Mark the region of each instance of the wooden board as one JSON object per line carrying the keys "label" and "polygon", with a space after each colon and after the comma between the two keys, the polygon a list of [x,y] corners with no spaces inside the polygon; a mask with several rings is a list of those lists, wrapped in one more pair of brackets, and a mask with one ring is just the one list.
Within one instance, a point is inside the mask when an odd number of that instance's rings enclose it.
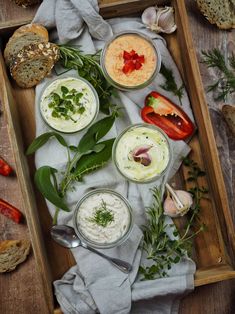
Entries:
{"label": "wooden board", "polygon": [[[26,9],[17,6],[14,1],[0,0],[0,32],[15,28],[20,26],[31,22],[36,12],[39,5],[34,6]],[[100,10],[100,14],[105,18],[109,18],[114,17],[121,15],[126,15],[135,13],[140,12],[145,8],[152,5],[157,3],[159,5],[170,1],[164,0],[143,0],[145,1],[133,0],[126,1],[120,0],[98,0]]]}
{"label": "wooden board", "polygon": [[[222,203],[220,193],[218,196],[220,208],[214,203],[205,204],[203,217],[212,225],[209,238],[202,234],[195,244],[201,246],[202,243],[205,250],[198,250],[197,262],[199,267],[197,272],[195,281],[196,285],[205,284],[234,277],[234,271],[229,258],[233,252],[228,253],[224,243],[233,243],[234,237],[231,219],[228,209],[228,205],[219,163],[215,144],[212,138],[212,144],[209,149],[213,148],[213,161],[216,165],[216,174],[222,180],[220,192],[223,194]],[[58,278],[73,264],[73,259],[67,251],[60,248],[51,240],[48,233],[51,222],[45,203],[41,196],[35,191],[36,197],[36,201],[46,247],[47,255],[42,254],[42,248],[37,248],[43,243],[36,240],[36,244],[34,253],[36,249],[36,257],[39,262],[40,272],[42,275],[42,281],[45,285],[45,274],[49,273],[53,279]],[[207,127],[209,124],[209,131],[212,130],[209,118],[208,111],[198,111],[198,104],[207,108],[204,97],[202,87],[199,76],[190,33],[182,31],[180,40],[185,42],[182,51],[189,50],[189,54],[184,56],[183,65],[179,63],[180,70],[186,67],[190,70],[185,73],[185,82],[189,78],[197,92],[189,90],[194,111],[197,114],[199,129],[204,126],[203,122],[204,114],[207,119]],[[23,145],[24,149],[34,138],[34,132],[35,128],[33,116],[34,112],[34,90],[21,90],[14,85],[13,90],[19,113],[21,126],[23,137]],[[194,139],[192,143],[195,152],[193,158],[196,158],[202,167],[204,166],[202,160],[207,161],[207,155],[203,156],[201,151],[211,138],[203,133],[198,136],[205,136],[200,143]],[[181,54],[177,39],[174,34],[166,37],[175,59],[179,62]],[[182,3],[176,2],[181,10],[177,12],[179,20],[177,22],[179,27],[188,29],[187,21],[185,19],[185,9]],[[12,124],[14,124],[13,131],[19,127],[16,126],[18,119],[14,112],[15,108],[13,99],[9,98],[10,109],[8,113],[8,122],[13,117]],[[53,307],[53,301],[50,293],[51,283],[50,278],[46,285],[45,295],[48,302],[48,309]],[[29,223],[29,227],[32,238],[38,239],[38,223],[34,224],[35,218]],[[208,183],[214,197],[214,190],[213,182],[216,178],[212,168],[209,172],[210,177]],[[19,156],[20,162],[23,155],[22,145],[18,138],[16,140],[20,153],[14,150],[16,161]],[[46,256],[49,260],[49,269],[43,267],[42,262]],[[8,98],[11,93],[10,87],[4,74]],[[34,168],[32,158],[29,162],[31,176],[34,172]],[[205,163],[207,172],[211,165],[211,161]],[[220,230],[225,230],[229,230],[228,235],[226,231],[221,234]],[[17,131],[12,134],[14,139],[14,134],[21,134]],[[21,169],[25,165],[18,164]],[[63,257],[58,260],[55,257],[57,256]],[[220,215],[219,220],[217,216],[218,212]],[[184,171],[180,174],[184,177]],[[25,189],[24,183],[21,189]],[[213,139],[213,133],[210,134]],[[10,122],[9,128],[12,126]],[[38,255],[42,255],[42,259]],[[226,210],[226,215],[223,214]],[[194,61],[192,63],[192,56]],[[120,11],[117,13],[122,14]]]}

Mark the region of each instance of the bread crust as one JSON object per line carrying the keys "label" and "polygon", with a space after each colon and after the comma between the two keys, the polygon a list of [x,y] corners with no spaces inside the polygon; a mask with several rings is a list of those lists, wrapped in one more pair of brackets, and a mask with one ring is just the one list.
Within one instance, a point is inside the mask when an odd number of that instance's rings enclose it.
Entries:
{"label": "bread crust", "polygon": [[41,36],[44,41],[47,42],[49,41],[49,37],[47,29],[42,25],[37,23],[29,23],[31,24],[27,24],[20,27],[13,33],[12,37],[18,37],[25,33],[29,33],[28,32],[37,34],[37,35]]}
{"label": "bread crust", "polygon": [[30,251],[30,241],[25,239],[21,240],[7,240],[0,242],[0,273],[7,272],[14,270],[19,264],[25,261]]}
{"label": "bread crust", "polygon": [[216,24],[218,28],[223,29],[228,29],[235,28],[235,4],[234,0],[225,0],[221,2],[222,1],[210,0],[196,0],[198,8],[211,24]]}
{"label": "bread crust", "polygon": [[[49,42],[47,43],[32,44],[23,48],[17,55],[12,62],[10,66],[10,72],[12,76],[16,81],[18,85],[24,88],[28,88],[34,86],[40,82],[43,78],[49,74],[54,65],[59,59],[59,49],[57,45]],[[29,64],[39,59],[41,62],[46,63],[46,68],[40,71],[34,72],[30,78],[31,81],[25,82],[20,79],[20,67],[25,64]]]}
{"label": "bread crust", "polygon": [[46,28],[40,24],[32,23],[23,26],[17,29],[10,38],[7,43],[4,52],[4,56],[6,64],[9,66],[10,63],[12,58],[14,58],[14,54],[12,57],[12,47],[14,47],[16,41],[21,37],[22,37],[27,34],[31,34],[33,37],[35,34],[35,38],[39,38],[40,43],[41,42],[48,42],[49,38],[48,32]]}

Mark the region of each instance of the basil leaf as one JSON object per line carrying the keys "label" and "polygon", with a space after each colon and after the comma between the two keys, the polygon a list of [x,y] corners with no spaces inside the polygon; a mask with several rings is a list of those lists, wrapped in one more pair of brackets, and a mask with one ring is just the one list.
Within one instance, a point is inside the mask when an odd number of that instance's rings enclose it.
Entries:
{"label": "basil leaf", "polygon": [[51,137],[55,136],[57,140],[58,140],[60,144],[66,147],[68,147],[67,143],[66,142],[63,137],[59,134],[55,132],[47,132],[34,139],[35,140],[31,143],[26,152],[26,155],[29,155],[33,153],[45,144]]}
{"label": "basil leaf", "polygon": [[64,210],[65,211],[70,211],[70,210],[64,202],[64,201],[59,194],[57,190],[53,185],[51,179],[52,175],[54,180],[55,180],[55,176],[53,176],[57,171],[56,169],[48,166],[43,166],[36,170],[34,180],[35,178],[35,183],[37,187],[44,197],[57,207]]}
{"label": "basil leaf", "polygon": [[112,154],[112,148],[115,138],[112,138],[112,139],[104,141],[99,143],[99,145],[105,145],[105,146],[102,150],[97,152],[93,152],[87,155],[82,156],[77,163],[76,166],[74,173],[73,173],[77,180],[81,180],[82,176],[100,168],[106,163],[107,163],[110,158]]}
{"label": "basil leaf", "polygon": [[115,120],[115,115],[113,114],[100,120],[92,125],[88,130],[87,132],[82,138],[79,143],[78,147],[78,151],[82,153],[83,153],[93,148],[93,147],[100,139],[106,135],[113,125],[113,124]]}

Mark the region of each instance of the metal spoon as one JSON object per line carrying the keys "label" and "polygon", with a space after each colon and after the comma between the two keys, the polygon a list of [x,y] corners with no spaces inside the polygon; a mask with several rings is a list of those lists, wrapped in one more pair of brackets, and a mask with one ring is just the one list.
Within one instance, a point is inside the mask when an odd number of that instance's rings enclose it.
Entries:
{"label": "metal spoon", "polygon": [[51,235],[54,240],[59,244],[64,247],[69,248],[74,248],[80,246],[87,249],[96,254],[108,260],[115,266],[120,270],[126,273],[128,273],[132,270],[132,266],[128,263],[119,259],[113,258],[110,257],[94,249],[81,241],[76,234],[74,229],[72,227],[65,225],[54,225],[51,230]]}

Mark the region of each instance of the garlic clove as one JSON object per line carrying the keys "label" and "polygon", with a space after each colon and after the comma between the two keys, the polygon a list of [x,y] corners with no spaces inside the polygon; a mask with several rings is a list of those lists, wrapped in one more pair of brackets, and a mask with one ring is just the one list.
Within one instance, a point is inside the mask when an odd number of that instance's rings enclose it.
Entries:
{"label": "garlic clove", "polygon": [[193,199],[191,194],[189,192],[181,190],[176,190],[175,192],[180,200],[184,206],[184,207],[180,209],[177,207],[177,203],[174,200],[170,195],[169,193],[168,193],[163,205],[164,210],[164,214],[169,216],[172,217],[177,217],[185,215],[190,209],[193,203]]}
{"label": "garlic clove", "polygon": [[177,208],[174,201],[173,200],[169,195],[170,194],[168,194],[164,202],[163,206],[164,210],[164,214],[171,217],[177,217],[177,215],[178,217]]}
{"label": "garlic clove", "polygon": [[157,14],[155,7],[150,7],[146,9],[145,9],[143,13],[142,14],[141,18],[143,23],[144,24],[149,26],[155,23],[156,22]]}
{"label": "garlic clove", "polygon": [[175,8],[166,6],[164,7],[157,7],[157,5],[154,9],[154,7],[150,7],[145,10],[142,15],[142,22],[148,26],[151,30],[157,32],[155,33],[159,33],[161,32],[169,34],[174,32],[175,31],[177,27],[175,23],[174,14],[174,9]]}
{"label": "garlic clove", "polygon": [[153,147],[150,145],[142,145],[135,147],[133,151],[132,152],[133,156],[138,156],[144,153],[146,153]]}
{"label": "garlic clove", "polygon": [[134,156],[133,158],[135,162],[138,162],[144,166],[148,166],[150,165],[152,160],[151,159],[151,158],[148,153],[144,153],[140,154],[138,156]]}

